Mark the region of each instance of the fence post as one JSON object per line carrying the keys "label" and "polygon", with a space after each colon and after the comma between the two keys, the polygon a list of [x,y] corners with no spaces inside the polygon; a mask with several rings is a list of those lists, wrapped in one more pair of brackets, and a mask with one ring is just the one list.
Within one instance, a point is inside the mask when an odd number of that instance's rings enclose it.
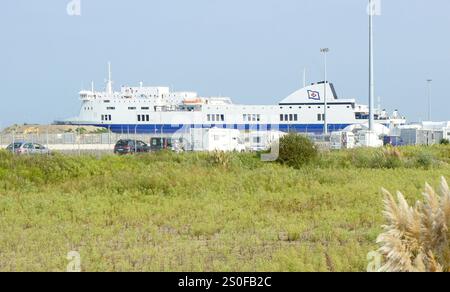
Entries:
{"label": "fence post", "polygon": [[78,144],[78,155],[81,156],[81,144],[80,146],[81,140],[80,130],[78,127],[77,132],[77,136],[78,140],[77,138],[78,142],[77,140]]}
{"label": "fence post", "polygon": [[12,134],[12,151],[14,155],[15,153],[15,132],[13,129]]}
{"label": "fence post", "polygon": [[135,155],[137,152],[137,125],[135,125],[135,131],[134,135],[135,141],[134,140],[135,151]]}
{"label": "fence post", "polygon": [[46,130],[46,146],[48,153],[49,154],[50,154],[49,147],[49,130],[47,125]]}

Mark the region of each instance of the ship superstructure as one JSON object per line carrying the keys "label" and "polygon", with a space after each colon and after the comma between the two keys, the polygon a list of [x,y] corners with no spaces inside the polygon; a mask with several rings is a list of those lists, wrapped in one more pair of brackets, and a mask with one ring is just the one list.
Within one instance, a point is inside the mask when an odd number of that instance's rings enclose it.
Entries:
{"label": "ship superstructure", "polygon": [[[339,131],[350,125],[367,123],[369,116],[369,106],[358,104],[355,99],[339,99],[332,83],[318,82],[305,87],[291,94],[276,105],[246,105],[234,104],[231,98],[225,97],[203,97],[194,92],[172,92],[169,87],[145,87],[142,82],[137,87],[122,86],[119,92],[113,91],[110,72],[105,91],[84,90],[79,93],[82,104],[78,117],[64,121],[71,124],[100,126],[107,128],[114,132],[150,133],[155,134],[169,134],[182,131],[187,131],[191,128],[210,128],[214,127],[236,129],[243,131],[262,130],[274,130],[286,132],[293,131],[297,132],[320,133],[324,132],[324,109],[325,103],[323,97],[327,96],[327,122],[329,132]],[[385,110],[377,110],[375,114],[375,122],[390,127],[407,123],[405,118],[401,117],[396,110],[390,117]]]}

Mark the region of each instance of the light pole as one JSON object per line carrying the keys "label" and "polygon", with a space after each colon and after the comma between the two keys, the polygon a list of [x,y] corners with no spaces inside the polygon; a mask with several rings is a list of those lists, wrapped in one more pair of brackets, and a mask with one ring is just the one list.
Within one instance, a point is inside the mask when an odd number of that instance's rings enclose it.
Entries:
{"label": "light pole", "polygon": [[375,8],[374,5],[373,0],[369,0],[369,131],[373,132],[374,128],[374,114],[373,110],[374,104],[375,89],[374,78],[374,58],[373,53],[374,49],[373,38],[373,16],[375,12]]}
{"label": "light pole", "polygon": [[431,106],[432,108],[431,101],[431,95],[432,79],[427,79],[428,89],[428,121],[431,121],[432,117],[432,115],[431,110],[432,112]]}
{"label": "light pole", "polygon": [[324,99],[324,134],[325,136],[328,135],[328,131],[327,114],[327,54],[329,53],[330,49],[328,48],[323,48],[320,50],[323,55],[324,55]]}

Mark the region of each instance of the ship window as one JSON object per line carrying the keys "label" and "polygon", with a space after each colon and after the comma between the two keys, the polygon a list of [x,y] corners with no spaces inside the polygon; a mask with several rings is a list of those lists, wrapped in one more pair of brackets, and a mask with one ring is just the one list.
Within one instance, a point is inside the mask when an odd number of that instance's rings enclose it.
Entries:
{"label": "ship window", "polygon": [[107,110],[115,110],[115,107],[107,107]]}
{"label": "ship window", "polygon": [[284,121],[284,115],[282,114],[280,114],[280,121]]}
{"label": "ship window", "polygon": [[104,103],[110,103],[110,100],[104,100]]}
{"label": "ship window", "polygon": [[112,119],[111,115],[108,115],[109,121],[113,120]]}
{"label": "ship window", "polygon": [[323,115],[319,114],[316,116],[318,117],[318,121],[321,121],[322,116]]}
{"label": "ship window", "polygon": [[225,119],[225,117],[222,113],[221,117],[221,121],[223,121],[224,123]]}
{"label": "ship window", "polygon": [[289,121],[293,121],[293,114],[290,114],[289,117]]}
{"label": "ship window", "polygon": [[212,120],[214,123],[215,119],[215,115],[212,115]]}
{"label": "ship window", "polygon": [[211,120],[211,116],[209,113],[207,116],[207,121],[210,122]]}
{"label": "ship window", "polygon": [[221,121],[220,116],[218,113],[216,116],[216,121]]}
{"label": "ship window", "polygon": [[128,107],[129,110],[136,110],[136,107]]}
{"label": "ship window", "polygon": [[138,122],[142,121],[141,120],[141,115],[137,115]]}
{"label": "ship window", "polygon": [[141,110],[149,110],[149,107],[141,107]]}
{"label": "ship window", "polygon": [[104,121],[104,115],[101,115],[101,120]]}
{"label": "ship window", "polygon": [[294,114],[294,121],[298,121],[298,115],[296,114]]}
{"label": "ship window", "polygon": [[285,114],[285,119],[284,117],[285,121],[289,121],[289,117],[288,114]]}
{"label": "ship window", "polygon": [[257,120],[258,122],[261,121],[261,116],[259,113],[257,116]]}
{"label": "ship window", "polygon": [[149,115],[146,115],[146,121],[149,122]]}

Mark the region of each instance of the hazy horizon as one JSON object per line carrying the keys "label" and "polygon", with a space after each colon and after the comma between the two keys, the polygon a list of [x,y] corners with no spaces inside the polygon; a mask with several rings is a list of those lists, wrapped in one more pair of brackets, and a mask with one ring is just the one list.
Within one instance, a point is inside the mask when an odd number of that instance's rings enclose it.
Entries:
{"label": "hazy horizon", "polygon": [[[330,47],[328,72],[329,80],[334,83],[339,97],[354,98],[366,105],[368,92],[368,24],[366,11],[367,1],[353,0],[255,0],[239,1],[199,0],[185,1],[177,0],[131,1],[81,0],[81,16],[68,16],[66,7],[70,0],[29,1],[21,0],[6,0],[2,5],[0,21],[2,44],[0,58],[0,77],[2,88],[0,114],[0,129],[15,123],[47,123],[77,115],[80,105],[78,90],[90,87],[91,79],[95,82],[97,90],[103,89],[107,62],[112,61],[114,86],[116,90],[122,85],[138,85],[140,81],[149,86],[168,86],[178,90],[196,91],[203,96],[230,96],[235,103],[256,104],[274,104],[302,86],[303,68],[308,68],[308,83],[323,80],[323,58],[318,50],[322,47]],[[381,15],[375,18],[375,60],[376,96],[381,96],[382,107],[391,111],[397,109],[411,121],[425,120],[427,113],[427,92],[426,79],[433,78],[433,121],[450,120],[448,91],[444,88],[449,80],[446,71],[450,64],[450,39],[445,37],[450,27],[450,1],[399,0],[395,1],[382,1]]]}

